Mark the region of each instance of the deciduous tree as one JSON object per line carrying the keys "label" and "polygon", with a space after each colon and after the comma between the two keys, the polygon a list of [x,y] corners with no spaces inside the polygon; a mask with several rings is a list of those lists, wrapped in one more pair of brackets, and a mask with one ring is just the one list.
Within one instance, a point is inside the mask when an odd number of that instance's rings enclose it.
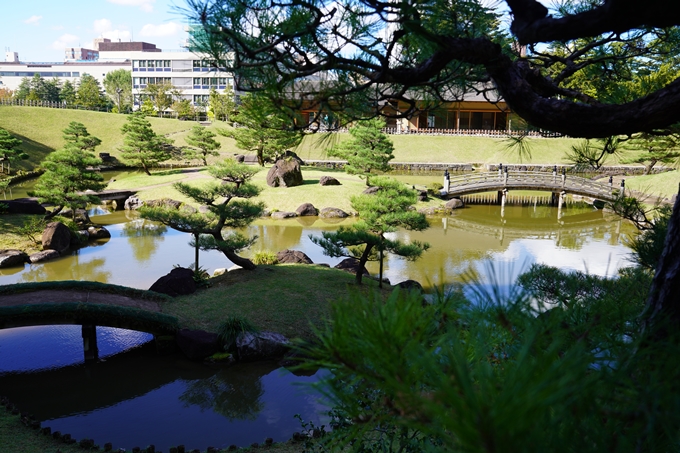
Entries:
{"label": "deciduous tree", "polygon": [[149,84],[143,89],[143,93],[151,100],[159,116],[173,104],[173,92],[174,88],[172,84],[168,82]]}
{"label": "deciduous tree", "polygon": [[111,102],[115,104],[118,113],[124,113],[130,111],[132,108],[132,80],[131,71],[124,69],[117,69],[106,74],[103,84],[107,95],[111,101]]}
{"label": "deciduous tree", "polygon": [[224,121],[228,121],[231,115],[235,112],[236,108],[233,90],[230,88],[225,89],[223,93],[219,93],[214,87],[210,89],[209,100],[209,108],[215,120]]}

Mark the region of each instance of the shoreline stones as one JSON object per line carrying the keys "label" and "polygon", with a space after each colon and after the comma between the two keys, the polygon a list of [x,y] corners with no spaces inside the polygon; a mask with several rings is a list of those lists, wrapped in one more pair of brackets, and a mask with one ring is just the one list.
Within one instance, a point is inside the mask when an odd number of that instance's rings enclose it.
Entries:
{"label": "shoreline stones", "polygon": [[312,260],[303,252],[295,250],[286,249],[277,253],[277,259],[280,264],[314,264]]}
{"label": "shoreline stones", "polygon": [[0,250],[0,268],[7,268],[22,265],[29,261],[29,256],[25,252],[18,250],[9,249]]}

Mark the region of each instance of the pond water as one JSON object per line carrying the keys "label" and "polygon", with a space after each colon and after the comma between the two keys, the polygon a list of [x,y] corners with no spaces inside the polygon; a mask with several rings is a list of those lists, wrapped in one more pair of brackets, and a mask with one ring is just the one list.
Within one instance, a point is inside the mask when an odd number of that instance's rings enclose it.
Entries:
{"label": "pond water", "polygon": [[[145,344],[149,337],[142,333],[98,328],[100,348],[108,357],[96,364],[82,365],[82,343],[79,326],[10,329],[0,333],[0,392],[8,395],[24,411],[35,414],[47,427],[69,433],[75,438],[95,438],[97,443],[113,442],[115,448],[153,445],[166,452],[171,445],[183,444],[190,448],[225,447],[231,444],[245,446],[272,436],[276,441],[287,440],[301,425],[292,416],[299,412],[306,421],[323,422],[323,406],[314,395],[302,393],[292,382],[314,382],[319,376],[299,377],[270,363],[246,364],[224,369],[189,362],[178,356],[157,357]],[[430,218],[431,228],[420,233],[401,231],[394,234],[406,240],[428,241],[432,246],[419,261],[409,262],[388,255],[384,274],[393,283],[412,278],[427,287],[465,282],[464,275],[472,270],[488,283],[495,278],[496,285],[512,285],[517,274],[534,262],[601,275],[615,275],[618,268],[630,265],[626,239],[635,230],[627,223],[589,207],[564,208],[560,219],[555,207],[506,206],[502,217],[499,206],[472,206],[448,216]],[[106,213],[98,209],[92,216],[93,221],[107,226],[112,235],[110,240],[79,250],[52,262],[0,270],[0,284],[55,280],[89,280],[147,289],[154,281],[171,270],[174,264],[188,266],[193,262],[194,251],[188,244],[190,236],[121,212]],[[289,248],[303,251],[316,263],[336,264],[341,258],[327,258],[308,237],[354,221],[350,219],[330,224],[319,218],[299,218],[280,221],[260,219],[244,231],[260,238],[245,255],[250,256],[258,250],[278,251]],[[221,253],[201,251],[199,264],[210,272],[233,265]],[[377,273],[377,263],[368,263],[371,274]],[[493,272],[486,263],[493,263]]]}

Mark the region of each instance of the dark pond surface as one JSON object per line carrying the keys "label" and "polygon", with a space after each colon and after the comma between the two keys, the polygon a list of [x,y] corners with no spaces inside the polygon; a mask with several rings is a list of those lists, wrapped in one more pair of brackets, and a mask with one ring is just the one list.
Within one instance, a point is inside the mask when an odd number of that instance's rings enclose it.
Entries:
{"label": "dark pond surface", "polygon": [[80,326],[48,326],[0,330],[0,394],[6,395],[24,412],[33,414],[53,431],[68,433],[75,439],[92,438],[100,445],[111,441],[115,448],[145,447],[153,443],[157,449],[167,452],[171,446],[186,445],[188,451],[197,447],[203,451],[209,446],[225,448],[232,444],[244,447],[271,437],[276,441],[285,441],[302,428],[295,414],[316,423],[323,422],[324,407],[308,384],[318,380],[318,376],[298,376],[270,361],[240,364],[230,367],[212,367],[186,360],[181,354],[165,356],[156,355],[153,343],[144,344],[152,338],[148,334],[120,329],[98,327],[98,341],[103,360],[93,364],[82,364],[82,343]]}

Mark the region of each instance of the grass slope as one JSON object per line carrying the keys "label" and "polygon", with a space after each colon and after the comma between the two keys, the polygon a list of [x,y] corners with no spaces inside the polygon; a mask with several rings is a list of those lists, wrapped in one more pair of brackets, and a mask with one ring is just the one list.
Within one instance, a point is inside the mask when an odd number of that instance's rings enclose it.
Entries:
{"label": "grass slope", "polygon": [[[179,318],[180,325],[216,332],[220,324],[226,320],[228,316],[240,316],[246,318],[262,330],[279,332],[290,338],[314,338],[312,325],[321,326],[329,313],[331,304],[347,295],[348,291],[359,289],[354,284],[354,275],[340,270],[314,265],[282,265],[270,266],[260,265],[253,271],[237,270],[211,279],[212,287],[188,296],[179,297],[170,302],[164,302],[162,312]],[[370,291],[377,287],[377,281],[365,278],[361,290]],[[391,288],[387,287],[384,292],[391,292]]]}
{"label": "grass slope", "polygon": [[626,178],[626,187],[630,189],[645,193],[651,195],[663,197],[670,199],[673,195],[678,194],[680,181],[680,174],[677,170],[658,174],[630,177]]}
{"label": "grass slope", "polygon": [[[514,150],[508,149],[505,139],[482,137],[418,135],[391,135],[395,148],[395,162],[506,163],[565,163],[564,154],[578,139],[547,139],[537,138],[529,139],[531,156],[521,156]],[[48,153],[63,146],[62,131],[72,120],[83,123],[91,133],[103,140],[97,152],[107,152],[114,156],[120,156],[119,148],[122,144],[121,126],[125,123],[125,115],[79,110],[41,108],[36,107],[0,106],[0,126],[25,141],[24,148],[32,158],[17,165],[25,170],[35,167]],[[308,134],[295,150],[303,159],[314,160],[328,159],[327,150],[335,144],[348,139],[349,135],[344,133]],[[155,131],[175,140],[175,146],[185,146],[187,135],[196,122],[148,117]],[[237,148],[234,140],[218,135],[216,139],[221,143],[221,157],[229,157],[238,154],[251,154]],[[207,127],[215,132],[231,127],[224,122],[216,122]],[[620,161],[615,155],[607,164],[615,164]],[[631,157],[623,154],[621,158]]]}

